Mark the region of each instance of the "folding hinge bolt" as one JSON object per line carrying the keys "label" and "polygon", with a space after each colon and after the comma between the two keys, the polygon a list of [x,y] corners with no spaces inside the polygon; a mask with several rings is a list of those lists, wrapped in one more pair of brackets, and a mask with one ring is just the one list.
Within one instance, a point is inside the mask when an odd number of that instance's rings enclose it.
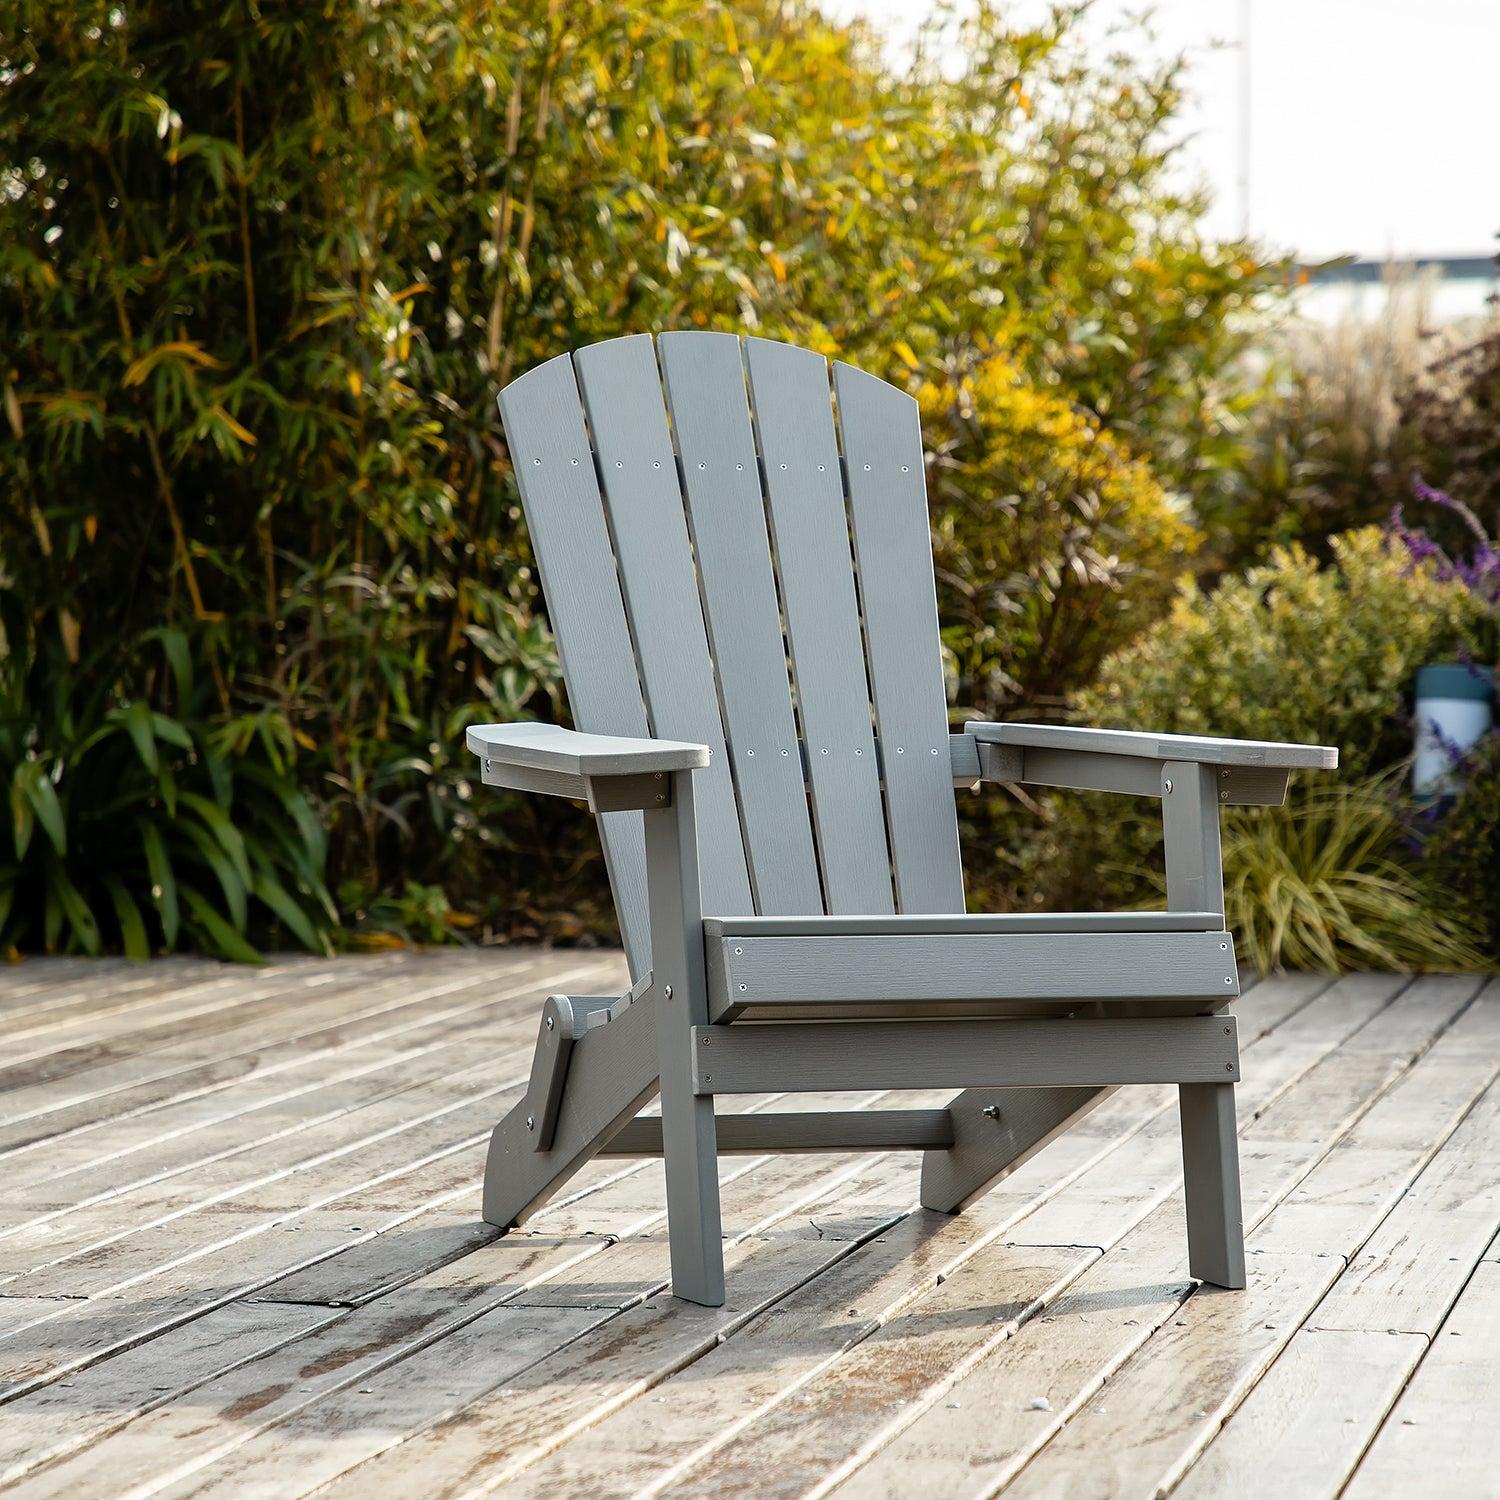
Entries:
{"label": "folding hinge bolt", "polygon": [[670,1000],[673,996],[673,987],[669,984],[663,987],[663,999]]}
{"label": "folding hinge bolt", "polygon": [[1001,1115],[1001,1111],[998,1105],[983,1106],[982,1113],[985,1117],[994,1120],[998,1120]]}
{"label": "folding hinge bolt", "polygon": [[1173,790],[1173,781],[1168,777],[1164,782],[1164,794],[1171,794]]}
{"label": "folding hinge bolt", "polygon": [[528,1131],[534,1131],[535,1127],[535,1120],[534,1116],[528,1115],[526,1118],[526,1127]]}
{"label": "folding hinge bolt", "polygon": [[545,1021],[546,1030],[551,1031],[555,1029],[555,1018],[549,1015]]}

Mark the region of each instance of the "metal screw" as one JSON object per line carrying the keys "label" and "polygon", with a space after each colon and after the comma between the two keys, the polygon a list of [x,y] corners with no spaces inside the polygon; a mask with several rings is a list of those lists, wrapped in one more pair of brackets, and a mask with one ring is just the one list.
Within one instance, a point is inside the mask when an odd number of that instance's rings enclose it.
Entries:
{"label": "metal screw", "polygon": [[533,461],[534,466],[540,466],[542,462],[541,458],[535,457]]}
{"label": "metal screw", "polygon": [[735,946],[734,951],[735,955],[743,955],[743,948],[739,946]]}
{"label": "metal screw", "polygon": [[829,752],[827,748],[823,748],[819,751],[823,755],[827,755]]}
{"label": "metal screw", "polygon": [[780,751],[782,757],[789,757],[789,751],[785,748]]}
{"label": "metal screw", "polygon": [[1227,1025],[1224,1029],[1224,1033],[1227,1037],[1232,1034],[1232,1028]]}
{"label": "metal screw", "polygon": [[736,467],[736,471],[743,471],[744,464],[738,462],[735,467]]}
{"label": "metal screw", "polygon": [[740,983],[738,986],[738,990],[741,992],[747,992],[747,983]]}
{"label": "metal screw", "polygon": [[706,462],[700,462],[698,465],[698,469],[702,471],[706,470]]}
{"label": "metal screw", "polygon": [[535,1120],[534,1116],[528,1115],[526,1118],[526,1127],[528,1131],[533,1131],[535,1128]]}
{"label": "metal screw", "polygon": [[753,749],[749,749],[751,750],[747,750],[747,756],[753,757],[754,753],[755,753]]}
{"label": "metal screw", "polygon": [[862,755],[862,749],[856,748],[855,753],[857,755]]}
{"label": "metal screw", "polygon": [[937,756],[939,754],[939,750],[937,748],[933,748],[930,753],[934,756]]}
{"label": "metal screw", "polygon": [[551,1031],[555,1029],[555,1018],[549,1015],[545,1021],[546,1030]]}
{"label": "metal screw", "polygon": [[711,1038],[705,1036],[702,1040],[702,1046],[707,1047],[711,1043]]}
{"label": "metal screw", "polygon": [[615,466],[617,469],[623,467],[623,461],[616,460]]}
{"label": "metal screw", "polygon": [[1234,981],[1232,976],[1225,976],[1224,982],[1228,985],[1232,985]]}
{"label": "metal screw", "polygon": [[1232,1073],[1234,1070],[1234,1063],[1226,1063],[1226,1071]]}
{"label": "metal screw", "polygon": [[571,466],[578,466],[578,461],[577,457],[570,460]]}
{"label": "metal screw", "polygon": [[999,1106],[995,1105],[983,1107],[982,1112],[984,1116],[992,1120],[999,1120],[1001,1113]]}
{"label": "metal screw", "polygon": [[1220,774],[1222,780],[1229,780],[1230,773],[1228,769],[1223,769]]}
{"label": "metal screw", "polygon": [[664,773],[660,772],[654,774],[654,779],[659,781],[663,779]]}
{"label": "metal screw", "polygon": [[905,473],[909,472],[909,466],[905,465],[901,465],[901,472]]}
{"label": "metal screw", "polygon": [[1173,789],[1173,781],[1169,778],[1164,781],[1164,794],[1170,794]]}
{"label": "metal screw", "polygon": [[1219,946],[1220,946],[1221,951],[1227,951],[1228,947],[1228,943],[1221,942]]}
{"label": "metal screw", "polygon": [[666,805],[667,801],[667,798],[665,794],[658,794],[654,799],[657,805]]}
{"label": "metal screw", "polygon": [[871,468],[871,464],[865,464],[863,467],[865,472],[870,472]]}
{"label": "metal screw", "polygon": [[669,984],[664,986],[663,991],[663,995],[664,999],[669,1000],[673,997],[673,987]]}
{"label": "metal screw", "polygon": [[897,747],[895,752],[899,755],[904,753],[904,747]]}
{"label": "metal screw", "polygon": [[1229,793],[1227,790],[1220,793],[1220,801],[1226,803],[1229,801]]}

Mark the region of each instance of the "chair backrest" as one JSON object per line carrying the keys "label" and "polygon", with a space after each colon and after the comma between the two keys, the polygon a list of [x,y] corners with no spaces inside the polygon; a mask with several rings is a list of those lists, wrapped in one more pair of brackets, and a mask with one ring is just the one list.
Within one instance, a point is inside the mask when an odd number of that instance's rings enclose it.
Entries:
{"label": "chair backrest", "polygon": [[[821,355],[782,343],[705,331],[619,337],[550,360],[505,387],[499,403],[577,728],[593,732],[664,737],[708,744],[713,758],[695,782],[704,913],[718,916],[962,911],[964,907],[918,414],[910,395],[842,362],[830,367]],[[607,813],[599,818],[616,904],[634,974],[649,968],[641,814]]]}

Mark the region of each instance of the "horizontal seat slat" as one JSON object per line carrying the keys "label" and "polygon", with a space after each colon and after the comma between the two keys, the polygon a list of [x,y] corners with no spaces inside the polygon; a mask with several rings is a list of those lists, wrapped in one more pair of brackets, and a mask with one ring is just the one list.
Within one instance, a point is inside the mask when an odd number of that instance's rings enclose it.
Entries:
{"label": "horizontal seat slat", "polygon": [[1058,912],[991,914],[972,913],[818,917],[774,916],[705,918],[704,929],[709,940],[731,937],[799,937],[1088,933],[1095,932],[1212,932],[1222,937],[1223,915],[1212,911],[1151,911],[1119,912]]}
{"label": "horizontal seat slat", "polygon": [[839,1005],[858,1017],[860,1007],[902,1002],[1038,1000],[1230,999],[1239,991],[1232,940],[1223,932],[1072,931],[1061,932],[891,933],[761,937],[737,935],[716,938],[707,944],[711,1015],[719,1021],[750,1005],[760,1012],[780,1006]]}

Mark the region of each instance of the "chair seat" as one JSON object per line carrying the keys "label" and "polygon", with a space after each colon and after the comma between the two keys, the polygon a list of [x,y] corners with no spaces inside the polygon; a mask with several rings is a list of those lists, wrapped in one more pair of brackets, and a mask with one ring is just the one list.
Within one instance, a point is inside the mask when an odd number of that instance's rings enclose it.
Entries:
{"label": "chair seat", "polygon": [[1219,1006],[1240,992],[1232,942],[1216,913],[1149,913],[715,918],[703,922],[711,1017],[716,1021],[825,1018],[858,1019],[967,1014],[1022,1015],[1077,1002],[1187,1001],[1196,1010]]}

